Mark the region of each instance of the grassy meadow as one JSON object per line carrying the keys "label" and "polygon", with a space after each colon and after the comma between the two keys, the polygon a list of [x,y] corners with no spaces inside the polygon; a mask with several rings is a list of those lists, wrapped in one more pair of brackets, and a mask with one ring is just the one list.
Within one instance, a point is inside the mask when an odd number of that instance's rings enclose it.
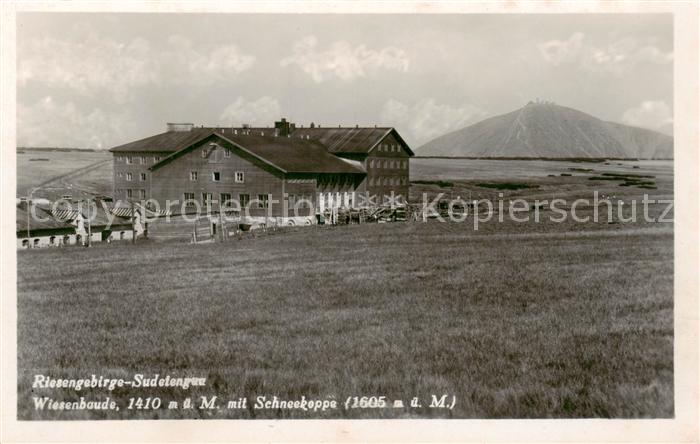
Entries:
{"label": "grassy meadow", "polygon": [[[432,393],[457,397],[454,410],[417,409],[336,411],[331,413],[292,413],[290,417],[408,417],[505,418],[564,417],[671,417],[673,413],[673,355],[672,232],[662,229],[603,230],[578,233],[480,235],[460,225],[433,223],[423,224],[377,224],[304,229],[249,240],[203,245],[145,242],[138,244],[28,251],[19,253],[19,410],[21,418],[68,419],[86,418],[85,412],[35,412],[31,400],[30,384],[34,374],[45,373],[58,377],[100,375],[129,377],[133,373],[207,376],[207,387],[184,392],[173,389],[144,390],[144,396],[161,396],[164,401],[202,395],[234,399],[240,396],[310,397],[384,395],[391,399],[429,398]],[[208,411],[122,411],[121,417],[207,417]],[[290,412],[222,410],[210,415],[219,418],[286,417]],[[82,394],[65,390],[40,390],[42,395],[76,399]],[[123,400],[141,392],[116,390],[111,396]]]}
{"label": "grassy meadow", "polygon": [[[487,222],[474,231],[472,215],[463,223],[398,223],[286,228],[252,237],[200,245],[152,240],[77,248],[18,251],[18,410],[20,419],[213,418],[488,418],[673,417],[673,228],[671,223],[635,222],[553,223],[544,208],[541,223]],[[658,167],[636,163],[588,165],[564,162],[493,161],[507,174],[477,173],[497,166],[464,164],[462,176],[451,166],[443,176],[430,171],[444,159],[420,159],[411,165],[411,197],[415,202],[423,192],[484,199],[513,198],[591,197],[593,191],[628,202],[646,192],[655,197],[674,197],[671,163]],[[30,389],[34,374],[58,377],[132,377],[134,373],[207,377],[207,385],[185,391],[173,388],[96,390]],[[420,397],[424,407],[313,412],[251,409],[251,402],[259,395],[288,399],[332,397],[342,404],[348,396],[385,396],[390,400]],[[126,410],[127,398],[158,396],[164,402],[215,395],[224,401],[247,397],[249,408],[212,410]],[[123,406],[119,412],[36,411],[31,399],[38,395],[64,400],[110,396]],[[453,410],[426,408],[431,395],[457,397]],[[631,174],[651,176],[656,189],[642,189]],[[596,180],[608,173],[625,175],[632,185],[620,186],[623,180]],[[655,204],[649,212],[657,218],[663,207]],[[582,205],[580,215],[591,215],[592,207]]]}

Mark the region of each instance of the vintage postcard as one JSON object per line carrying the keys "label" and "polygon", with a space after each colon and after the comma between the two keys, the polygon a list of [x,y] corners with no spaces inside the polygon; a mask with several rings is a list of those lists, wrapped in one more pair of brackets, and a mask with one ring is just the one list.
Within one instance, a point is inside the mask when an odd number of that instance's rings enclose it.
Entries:
{"label": "vintage postcard", "polygon": [[3,441],[575,441],[698,442],[698,394],[698,4],[693,2],[523,3],[386,2],[139,3],[19,2],[3,4],[2,102],[3,234]]}

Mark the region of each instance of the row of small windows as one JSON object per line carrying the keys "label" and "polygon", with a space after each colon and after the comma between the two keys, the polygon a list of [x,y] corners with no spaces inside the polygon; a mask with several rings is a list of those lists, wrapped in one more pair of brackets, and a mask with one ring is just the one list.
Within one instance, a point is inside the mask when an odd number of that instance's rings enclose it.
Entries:
{"label": "row of small windows", "polygon": [[[268,208],[269,202],[269,194],[258,194],[257,199],[253,208]],[[241,208],[247,208],[251,201],[250,194],[238,194],[238,201]],[[201,201],[204,206],[213,204],[213,193],[201,193]],[[219,204],[224,205],[232,200],[232,195],[229,193],[221,193],[219,196]],[[192,205],[196,199],[195,198],[195,193],[189,192],[183,193],[184,202]]]}
{"label": "row of small windows", "polygon": [[380,152],[399,152],[402,150],[401,149],[400,145],[396,144],[390,144],[386,143],[388,144],[380,144],[378,148]]}
{"label": "row of small windows", "polygon": [[[50,236],[48,239],[48,246],[66,245],[71,245],[71,239],[69,235],[65,235],[59,239],[55,236]],[[35,247],[39,247],[41,244],[41,239],[37,238],[34,238],[31,243]],[[31,245],[28,239],[22,239],[22,247],[27,248]],[[126,238],[126,231],[122,231],[118,233],[119,240],[123,240]],[[82,237],[79,233],[75,237],[75,244],[80,244],[82,241]],[[113,239],[113,233],[112,232],[108,238]]]}
{"label": "row of small windows", "polygon": [[408,169],[408,161],[404,160],[394,160],[370,159],[369,165],[371,169],[372,168],[399,169]]}
{"label": "row of small windows", "polygon": [[117,195],[122,196],[120,195],[125,195],[127,199],[128,198],[132,198],[137,197],[140,199],[145,199],[146,197],[146,190],[142,189],[116,189],[115,191]]}
{"label": "row of small windows", "polygon": [[156,163],[161,160],[161,156],[136,156],[128,155],[126,156],[120,155],[116,157],[118,162],[123,162],[124,160],[126,164],[133,164],[137,163],[142,164],[147,164],[149,160],[152,160],[152,163]]}
{"label": "row of small windows", "polygon": [[400,177],[380,177],[376,178],[369,178],[369,186],[392,186],[407,185],[408,181],[406,177],[398,178]]}
{"label": "row of small windows", "polygon": [[[133,174],[130,172],[122,173],[124,172],[118,172],[117,174],[117,178],[125,178],[127,182],[128,181],[132,181],[133,179]],[[142,181],[146,181],[147,177],[146,173],[140,173],[139,176],[139,180]]]}
{"label": "row of small windows", "polygon": [[[236,171],[234,174],[234,179],[235,183],[244,183],[245,179],[244,172],[240,171]],[[220,172],[211,172],[211,180],[215,182],[219,182],[221,180],[222,176]],[[196,181],[199,179],[199,175],[197,171],[190,171],[190,181]]]}

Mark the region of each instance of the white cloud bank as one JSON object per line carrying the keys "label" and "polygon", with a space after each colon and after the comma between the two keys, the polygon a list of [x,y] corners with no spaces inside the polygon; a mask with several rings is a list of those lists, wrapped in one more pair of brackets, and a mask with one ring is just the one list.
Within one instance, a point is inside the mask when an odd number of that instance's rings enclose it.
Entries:
{"label": "white cloud bank", "polygon": [[480,108],[469,104],[459,107],[441,104],[437,104],[433,98],[427,98],[410,105],[394,99],[390,99],[384,104],[381,115],[384,122],[408,132],[419,145],[434,138],[469,125],[486,116],[486,112]]}
{"label": "white cloud bank", "polygon": [[267,96],[265,96],[253,101],[248,101],[240,97],[235,101],[227,106],[221,114],[219,120],[220,124],[227,126],[239,126],[244,123],[259,126],[267,126],[281,117],[281,106],[277,100]]}
{"label": "white cloud bank", "polygon": [[124,141],[124,134],[128,134],[136,130],[135,121],[125,113],[111,113],[99,108],[88,110],[81,109],[72,102],[58,103],[49,95],[31,105],[25,105],[18,103],[17,112],[18,146],[28,146],[94,148],[108,148]]}
{"label": "white cloud bank", "polygon": [[552,40],[539,44],[538,48],[543,59],[554,66],[569,64],[577,64],[584,68],[594,72],[608,72],[619,76],[632,70],[638,65],[643,63],[662,64],[673,63],[673,52],[664,52],[654,45],[640,45],[635,38],[623,38],[603,47],[596,46],[587,42],[585,34],[576,31],[567,40]]}
{"label": "white cloud bank", "polygon": [[369,49],[364,45],[353,46],[347,41],[336,41],[326,50],[322,51],[318,50],[318,39],[314,36],[307,36],[293,44],[293,53],[279,62],[282,67],[297,65],[301,70],[310,75],[317,84],[334,77],[347,81],[353,80],[357,78],[367,77],[368,73],[381,69],[405,72],[409,69],[409,58],[404,50],[391,46],[379,50]]}
{"label": "white cloud bank", "polygon": [[179,36],[171,36],[165,49],[155,48],[145,39],[135,38],[126,43],[89,33],[82,41],[71,41],[47,37],[29,39],[19,50],[17,77],[19,88],[33,81],[51,88],[65,89],[87,96],[110,97],[120,104],[132,97],[134,88],[177,84],[194,81],[206,84],[219,80],[227,79],[252,67],[256,57],[244,53],[234,45],[222,45],[207,51],[198,51],[187,38]]}
{"label": "white cloud bank", "polygon": [[643,101],[639,106],[631,108],[625,111],[622,116],[622,122],[626,124],[656,130],[666,130],[673,125],[673,121],[672,110],[666,102],[662,101]]}

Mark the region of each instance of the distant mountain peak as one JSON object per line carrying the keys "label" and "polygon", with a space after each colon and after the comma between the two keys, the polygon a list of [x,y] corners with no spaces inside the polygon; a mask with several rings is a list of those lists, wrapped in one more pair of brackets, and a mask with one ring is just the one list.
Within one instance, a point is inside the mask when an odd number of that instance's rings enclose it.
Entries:
{"label": "distant mountain peak", "polygon": [[546,157],[559,158],[582,157],[651,158],[673,158],[673,137],[650,130],[604,121],[583,112],[547,101],[537,99],[510,113],[489,118],[459,130],[441,136],[416,149],[417,155],[428,156],[508,157]]}

